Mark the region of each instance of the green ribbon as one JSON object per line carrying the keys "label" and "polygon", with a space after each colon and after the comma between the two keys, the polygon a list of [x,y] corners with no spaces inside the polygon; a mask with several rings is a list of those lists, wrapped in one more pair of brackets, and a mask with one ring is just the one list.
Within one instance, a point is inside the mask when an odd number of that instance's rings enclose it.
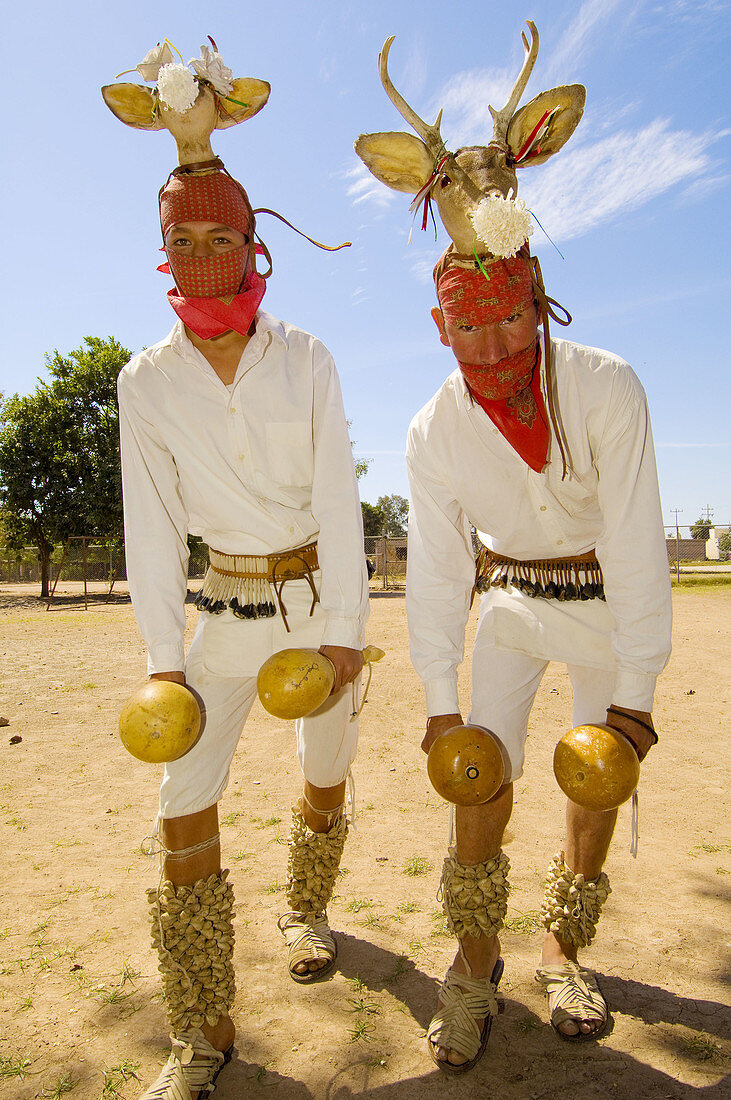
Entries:
{"label": "green ribbon", "polygon": [[476,249],[476,242],[477,238],[476,235],[473,239],[472,245],[473,253],[480,271],[488,282],[490,281],[490,277],[488,273],[482,263]]}

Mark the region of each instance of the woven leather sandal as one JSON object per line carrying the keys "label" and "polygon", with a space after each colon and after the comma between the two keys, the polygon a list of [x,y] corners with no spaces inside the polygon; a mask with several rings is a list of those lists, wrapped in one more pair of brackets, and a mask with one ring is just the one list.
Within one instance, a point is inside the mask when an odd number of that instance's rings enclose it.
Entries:
{"label": "woven leather sandal", "polygon": [[[504,965],[502,958],[498,958],[490,978],[475,979],[449,969],[441,986],[438,1007],[427,1032],[427,1039],[430,1055],[439,1069],[448,1074],[462,1074],[473,1068],[482,1056],[487,1046],[491,1030],[493,1017],[498,1014],[497,988],[503,973]],[[455,1064],[439,1059],[436,1052],[438,1047],[443,1047],[467,1059],[465,1063]],[[482,1026],[478,1026],[478,1020],[482,1020]]]}
{"label": "woven leather sandal", "polygon": [[[293,911],[284,914],[278,921],[278,926],[285,939],[287,947],[287,964],[290,976],[294,981],[305,984],[321,980],[333,971],[337,958],[337,945],[328,924],[326,913],[308,914]],[[326,960],[325,965],[316,970],[299,973],[294,968],[300,963],[321,960]]]}
{"label": "woven leather sandal", "polygon": [[215,1090],[215,1081],[222,1069],[231,1059],[233,1045],[225,1052],[217,1051],[196,1028],[172,1037],[172,1048],[170,1056],[160,1075],[138,1100],[191,1100],[192,1096],[199,1097],[209,1097]]}
{"label": "woven leather sandal", "polygon": [[[594,1040],[604,1032],[608,1021],[608,1009],[593,972],[582,968],[575,962],[569,960],[564,964],[547,966],[538,968],[535,977],[546,993],[551,1025],[562,1040],[570,1042],[584,1042]],[[558,1026],[569,1021],[579,1025],[587,1023],[593,1026],[593,1030],[587,1033],[580,1031],[576,1034],[566,1034]]]}

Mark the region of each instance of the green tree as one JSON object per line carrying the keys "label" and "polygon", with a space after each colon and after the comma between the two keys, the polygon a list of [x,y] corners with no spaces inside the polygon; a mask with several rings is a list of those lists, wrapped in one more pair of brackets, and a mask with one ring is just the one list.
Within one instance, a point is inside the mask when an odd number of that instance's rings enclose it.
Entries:
{"label": "green tree", "polygon": [[720,554],[727,555],[731,554],[731,530],[721,531],[718,541]]}
{"label": "green tree", "polygon": [[380,510],[383,520],[383,533],[391,537],[401,537],[406,535],[407,528],[409,504],[407,499],[397,494],[380,496],[375,507]]}
{"label": "green tree", "polygon": [[[370,465],[372,460],[363,458],[357,459],[354,456],[354,463],[356,476],[358,480],[367,474]],[[352,420],[348,419],[346,422],[349,430],[352,424]],[[351,448],[356,447],[356,442],[351,440]]]}
{"label": "green tree", "polygon": [[382,512],[378,506],[375,506],[365,501],[361,501],[361,506],[363,518],[364,536],[378,536],[384,533],[384,521]]}
{"label": "green tree", "polygon": [[55,546],[76,535],[92,535],[104,540],[115,540],[122,535],[122,515],[116,377],[131,353],[113,338],[86,337],[82,346],[63,357],[58,351],[45,358],[51,381],[39,381],[35,393],[8,398],[0,409],[0,514],[9,545],[17,547],[30,543],[38,546],[41,563],[41,596],[48,596],[51,554]]}
{"label": "green tree", "polygon": [[691,536],[693,539],[697,539],[707,541],[709,537],[710,531],[713,525],[709,520],[701,516],[690,529]]}

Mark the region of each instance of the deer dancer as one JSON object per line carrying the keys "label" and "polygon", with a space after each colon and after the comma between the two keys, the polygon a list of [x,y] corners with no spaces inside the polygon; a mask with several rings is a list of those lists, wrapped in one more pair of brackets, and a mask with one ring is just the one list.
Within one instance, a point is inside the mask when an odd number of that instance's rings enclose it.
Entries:
{"label": "deer dancer", "polygon": [[[507,908],[509,862],[501,846],[512,808],[513,785],[522,775],[528,720],[538,686],[550,659],[566,663],[573,687],[573,725],[605,722],[629,738],[641,760],[656,740],[651,715],[655,682],[669,655],[671,611],[667,561],[648,411],[643,389],[628,364],[613,354],[549,337],[548,316],[559,319],[528,247],[530,216],[517,196],[516,168],[539,164],[559,150],[579,123],[586,93],[578,84],[553,89],[518,107],[539,48],[536,28],[529,22],[525,63],[504,109],[491,111],[495,128],[489,145],[448,151],[438,121],[430,127],[403,101],[387,74],[390,39],[380,55],[380,74],[386,93],[419,136],[398,133],[361,135],[355,149],[382,182],[415,195],[414,205],[435,203],[452,241],[433,271],[438,302],[432,312],[441,342],[456,358],[456,368],[409,426],[407,461],[411,487],[407,597],[413,663],[425,686],[427,722],[422,748],[426,752],[441,733],[460,724],[456,669],[463,656],[465,623],[476,590],[481,609],[473,656],[470,724],[489,728],[503,746],[504,783],[488,803],[456,807],[456,842],[445,859],[441,888],[447,923],[460,942],[427,1034],[430,1054],[445,1073],[461,1073],[473,1067],[487,1047],[503,965],[498,937]],[[547,994],[550,1020],[558,1035],[568,1041],[593,1040],[605,1029],[608,1010],[594,974],[579,962],[577,953],[591,943],[609,886],[603,867],[615,825],[616,811],[593,812],[568,802],[565,840],[548,873],[542,915],[546,930],[538,979]],[[470,525],[484,544],[475,563]]]}
{"label": "deer dancer", "polygon": [[[208,1095],[234,1041],[232,887],[221,867],[217,806],[227,785],[230,763],[256,693],[256,676],[264,660],[285,647],[320,647],[335,669],[331,694],[324,704],[296,724],[296,744],[305,784],[289,840],[287,911],[279,921],[291,978],[303,984],[319,980],[334,968],[337,951],[326,913],[347,832],[343,800],[358,737],[353,702],[361,668],[368,593],[358,490],[337,373],[331,356],[319,340],[261,310],[267,277],[258,273],[255,212],[242,185],[228,174],[209,144],[211,132],[248,119],[265,105],[270,86],[259,79],[234,79],[213,44],[187,65],[176,64],[168,44],[153,49],[136,69],[154,88],[120,83],[103,89],[105,101],[122,121],[142,129],[168,128],[176,139],[180,162],[158,194],[163,245],[175,286],[167,295],[178,318],[170,334],[132,359],[119,376],[127,567],[135,613],[147,647],[150,678],[185,684],[195,693],[204,711],[202,732],[189,753],[165,766],[160,795],[158,839],[163,863],[159,886],[149,892],[153,932],[173,1034],[172,1053],[160,1077],[144,1096],[150,1100],[183,1100]],[[184,637],[189,533],[211,547],[196,636],[185,659]]]}

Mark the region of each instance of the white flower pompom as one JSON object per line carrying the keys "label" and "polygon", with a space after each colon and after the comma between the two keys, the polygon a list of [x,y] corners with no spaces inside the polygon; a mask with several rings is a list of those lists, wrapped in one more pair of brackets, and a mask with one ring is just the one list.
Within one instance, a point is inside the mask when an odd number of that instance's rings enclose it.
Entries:
{"label": "white flower pompom", "polygon": [[135,68],[146,82],[156,82],[161,68],[169,63],[173,62],[174,56],[172,50],[167,42],[163,42],[162,44],[158,44],[150,50]]}
{"label": "white flower pompom", "polygon": [[220,54],[216,51],[211,52],[204,44],[201,48],[201,58],[191,58],[189,63],[200,79],[207,80],[220,95],[227,96],[233,89],[233,71],[225,65]]}
{"label": "white flower pompom", "polygon": [[483,198],[472,213],[471,218],[477,239],[477,243],[485,246],[493,256],[501,258],[511,257],[515,255],[533,232],[533,226],[530,215],[523,200],[511,200],[498,195],[488,195]]}
{"label": "white flower pompom", "polygon": [[192,107],[196,100],[198,92],[198,88],[194,74],[184,65],[177,63],[165,64],[160,70],[158,77],[157,86],[160,101],[171,110],[180,114],[184,113]]}

